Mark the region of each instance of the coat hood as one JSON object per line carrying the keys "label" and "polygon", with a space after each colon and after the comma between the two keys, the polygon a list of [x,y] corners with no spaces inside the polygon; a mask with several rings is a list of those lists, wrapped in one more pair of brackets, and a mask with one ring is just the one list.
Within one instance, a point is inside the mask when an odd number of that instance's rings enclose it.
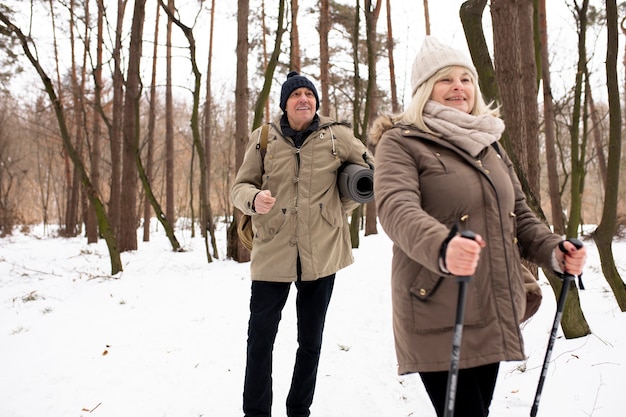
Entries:
{"label": "coat hood", "polygon": [[386,114],[378,117],[374,122],[370,131],[369,137],[369,141],[372,146],[376,146],[379,142],[383,134],[387,131],[393,128],[395,124],[393,120],[392,115]]}

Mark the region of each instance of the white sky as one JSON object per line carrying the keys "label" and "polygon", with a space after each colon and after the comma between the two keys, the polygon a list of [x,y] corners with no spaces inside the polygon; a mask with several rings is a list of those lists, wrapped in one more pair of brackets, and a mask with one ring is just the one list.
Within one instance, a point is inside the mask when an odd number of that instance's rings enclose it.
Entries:
{"label": "white sky", "polygon": [[[572,0],[547,0],[548,14],[549,41],[551,50],[554,92],[558,98],[560,91],[564,91],[572,85],[576,53],[576,29],[567,4]],[[392,6],[394,36],[398,43],[395,51],[397,82],[400,96],[408,86],[408,81],[404,74],[410,73],[410,67],[425,35],[423,1],[404,1],[392,0]],[[236,9],[237,3],[231,0],[216,0],[216,23],[214,47],[213,92],[225,91],[225,95],[231,94],[234,84],[235,62],[235,50],[237,34]],[[464,34],[459,17],[459,9],[465,0],[430,0],[431,33],[442,41],[467,52]],[[315,27],[316,21],[306,18],[309,9],[317,7],[317,0],[300,0],[300,27],[301,43],[305,55],[316,56],[318,49],[318,37]],[[204,77],[206,70],[206,57],[208,52],[209,0],[205,0],[202,6],[207,9],[202,12],[193,30],[197,45],[198,65]],[[186,40],[179,29],[174,27],[174,44],[186,49],[174,50],[176,71],[174,83],[190,85],[191,73]],[[53,55],[50,21],[46,6],[37,12],[39,17],[34,19],[35,35],[40,54]],[[594,68],[599,72],[597,85],[602,85],[605,40],[603,35],[597,42],[591,30],[588,36],[590,44],[589,51],[595,51]],[[144,57],[152,54],[152,30],[156,0],[148,0],[146,6],[147,19],[144,28]],[[33,69],[26,63],[27,80],[17,84],[17,95],[29,95],[41,89],[41,84]],[[198,10],[199,0],[175,0],[185,25],[192,26]],[[491,45],[490,9],[488,5],[484,13],[484,24],[487,41]],[[383,33],[387,32],[384,3],[378,23],[378,32]],[[275,13],[276,1],[264,0],[269,13]],[[388,74],[379,70],[379,84],[384,88]],[[151,64],[143,66],[145,83],[150,79]],[[24,0],[7,0],[6,5],[25,5]],[[24,31],[28,30],[28,21],[15,19]],[[251,0],[251,11],[260,6],[261,0]],[[128,3],[126,14],[129,20],[132,15],[132,1]],[[50,76],[54,73],[54,68],[52,63],[45,68]],[[160,43],[164,44],[165,29],[160,30]],[[254,63],[250,62],[249,75],[254,75]],[[112,6],[117,2],[109,0],[105,4]],[[272,39],[268,38],[268,48],[272,47]],[[59,43],[67,41],[60,34]],[[272,21],[270,27],[273,31],[276,25]],[[162,14],[161,27],[166,22]],[[254,83],[250,86],[253,91],[257,87]],[[258,26],[258,22],[251,22],[251,26]],[[598,0],[591,1],[603,7]],[[181,90],[183,95],[189,94],[186,90]],[[283,78],[277,73],[278,80]],[[67,19],[67,12],[62,18]],[[275,84],[273,92],[278,88]]]}

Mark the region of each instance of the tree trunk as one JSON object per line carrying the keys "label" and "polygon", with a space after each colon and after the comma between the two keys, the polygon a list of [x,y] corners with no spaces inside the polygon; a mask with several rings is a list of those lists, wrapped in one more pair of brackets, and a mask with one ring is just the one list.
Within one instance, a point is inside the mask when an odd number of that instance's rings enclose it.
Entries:
{"label": "tree trunk", "polygon": [[[494,74],[493,68],[484,38],[481,21],[482,14],[487,0],[469,0],[461,6],[461,18],[472,57],[476,66],[481,84],[480,84],[487,101],[499,102],[499,89],[492,83]],[[589,328],[581,310],[577,290],[572,290],[568,294],[562,325],[566,337],[575,337],[588,334]],[[508,45],[503,41],[512,35],[505,32],[516,32],[520,29],[505,22],[506,13],[513,13],[505,9],[509,7],[516,7],[515,2],[500,1],[491,3],[494,28],[494,39],[498,39],[497,46],[499,50],[516,47],[517,40],[508,40],[514,44]],[[512,147],[509,135],[509,129],[506,130],[501,140],[513,162],[529,205],[540,219],[545,221],[545,217],[531,185],[527,179],[526,175],[518,156]],[[543,270],[554,291],[558,294],[560,290],[560,282],[551,271]],[[501,67],[496,63],[498,70],[498,84],[509,86],[500,75]],[[533,74],[532,81],[529,76],[526,81],[534,92],[536,86]],[[526,55],[534,61],[534,53]],[[530,17],[526,16],[526,21],[532,21],[532,12]],[[512,69],[510,75],[514,76],[516,70]],[[509,107],[516,105],[508,100]],[[536,266],[526,265],[531,267],[536,273]],[[536,97],[532,105],[536,109]],[[534,47],[525,46],[534,52]],[[500,56],[498,60],[503,60],[504,56]],[[532,73],[536,74],[536,69],[532,69]],[[508,111],[505,107],[505,117]],[[524,45],[517,45],[517,47],[524,47]],[[537,122],[534,129],[538,129]],[[506,102],[503,97],[502,102]],[[497,53],[493,54],[498,57]]]}
{"label": "tree trunk", "polygon": [[484,97],[487,102],[499,102],[500,98],[500,94],[492,61],[486,41],[482,24],[483,13],[488,0],[468,0],[462,4],[460,11],[460,16],[471,57],[478,74],[480,89]]}
{"label": "tree trunk", "polygon": [[608,176],[606,158],[605,159],[603,140],[602,141],[601,118],[597,108],[596,108],[589,80],[589,74],[587,73],[585,77],[585,93],[589,110],[588,110],[592,125],[590,132],[593,138],[593,143],[596,157],[592,159],[597,160],[597,165],[599,172],[600,180],[604,189],[606,189]]}
{"label": "tree trunk", "polygon": [[[212,165],[211,161],[212,149],[211,118],[212,110],[212,90],[211,90],[214,30],[215,6],[215,0],[211,0],[211,7],[209,35],[209,48],[207,62],[206,99],[204,109],[204,143],[206,167],[207,178],[206,179],[206,194],[209,198],[209,208],[210,206],[210,201],[212,177]],[[207,223],[202,225],[205,235],[209,234],[213,249],[213,256],[217,258],[219,257],[215,232],[214,216],[211,214],[207,214]]]}
{"label": "tree trunk", "polygon": [[[87,144],[87,151],[85,152],[88,162],[91,158],[90,147],[90,137],[88,127],[93,125],[90,121],[91,113],[85,103],[87,75],[86,73],[88,64],[87,57],[91,53],[89,44],[85,42],[83,53],[81,75],[81,99],[82,129],[85,136],[85,140]],[[89,220],[89,209],[88,200],[84,192],[80,192],[80,197],[82,217],[82,222],[85,228],[85,234],[89,243],[90,238],[89,233],[91,233],[91,241],[97,242],[97,225],[95,221],[92,221],[92,227],[89,232],[87,228]],[[90,9],[90,2],[86,2],[84,6],[84,18],[86,22],[91,22]],[[90,39],[91,25],[85,25],[84,40]],[[77,175],[78,184],[80,184],[80,177]],[[92,184],[96,185],[92,179]],[[95,217],[91,216],[92,220]]]}
{"label": "tree trunk", "polygon": [[565,223],[561,201],[561,197],[557,164],[555,120],[554,104],[552,94],[548,46],[546,6],[546,0],[540,0],[539,7],[539,18],[541,49],[541,72],[543,83],[542,85],[543,95],[544,129],[546,162],[548,179],[548,188],[551,210],[551,218],[554,232],[561,235],[565,235]]}
{"label": "tree trunk", "polygon": [[[201,224],[206,225],[211,214],[207,193],[207,166],[205,158],[205,154],[200,135],[199,106],[200,101],[201,79],[201,74],[198,67],[196,57],[196,44],[192,29],[184,24],[171,13],[169,9],[165,7],[163,0],[159,0],[162,6],[170,18],[183,32],[189,44],[190,54],[190,58],[194,80],[192,113],[190,124],[194,147],[198,156],[200,172],[200,197],[202,217]],[[213,261],[209,250],[208,237],[205,233],[205,249],[208,263]]]}
{"label": "tree trunk", "polygon": [[252,130],[253,130],[260,126],[262,122],[265,105],[268,101],[274,73],[277,66],[281,50],[281,43],[283,34],[286,30],[286,26],[283,26],[285,18],[285,0],[279,0],[279,11],[277,21],[278,21],[277,25],[276,36],[273,50],[264,74],[264,83],[261,91],[257,97],[254,108],[254,116]]}
{"label": "tree trunk", "polygon": [[[75,14],[74,5],[74,0],[71,0],[69,4],[70,20],[69,24],[70,56],[70,76],[72,96],[75,146],[78,153],[82,159],[84,142],[84,125],[82,117],[83,113],[83,108],[81,84],[78,73],[74,30],[75,26],[74,18]],[[76,236],[79,232],[79,215],[80,193],[80,181],[79,174],[74,166],[74,168],[71,173],[68,197],[66,204],[66,213],[65,236]]]}
{"label": "tree trunk", "polygon": [[[378,114],[378,101],[379,93],[376,81],[377,77],[377,65],[378,45],[376,28],[383,0],[377,0],[374,6],[371,0],[365,0],[366,40],[367,45],[368,81],[366,93],[365,114],[365,119],[363,125],[368,131],[372,122],[375,120]],[[365,235],[377,234],[377,211],[375,201],[372,201],[366,204],[366,210]],[[360,139],[367,145],[367,134]]]}
{"label": "tree trunk", "polygon": [[[237,23],[237,40],[236,53],[237,57],[236,72],[235,101],[235,142],[236,156],[235,160],[237,169],[240,167],[243,160],[248,139],[249,128],[248,123],[249,100],[248,83],[248,73],[247,69],[249,45],[248,36],[249,0],[238,0]],[[238,238],[237,231],[237,223],[241,213],[238,209],[235,209],[234,218],[228,229],[227,244],[227,255],[238,262],[246,262],[250,260],[250,253],[243,245]]]}
{"label": "tree trunk", "polygon": [[128,64],[128,70],[124,106],[123,141],[122,192],[123,196],[121,206],[122,211],[120,235],[120,252],[137,250],[137,179],[138,175],[136,161],[136,153],[138,148],[140,127],[139,122],[139,106],[141,95],[140,64],[142,53],[142,39],[145,14],[145,0],[135,0],[131,29],[131,33]]}
{"label": "tree trunk", "polygon": [[[145,176],[149,184],[153,179],[153,160],[155,128],[156,112],[156,88],[157,64],[160,12],[161,5],[157,2],[155,14],[156,13],[154,34],[153,53],[151,80],[149,95],[150,99],[149,104],[148,126]],[[152,210],[149,195],[145,192],[143,204],[143,241],[147,243],[150,239],[150,225]]]}
{"label": "tree trunk", "polygon": [[[517,175],[523,178],[528,192],[534,196],[534,204],[540,209],[539,159],[537,93],[537,68],[535,60],[535,45],[533,21],[533,2],[526,0],[496,0],[491,3],[494,39],[494,56],[496,72],[496,79],[500,87],[500,94],[504,119],[506,123],[507,135],[503,136],[502,142],[509,155],[515,155]],[[524,260],[523,264],[537,276],[537,266]]]}
{"label": "tree trunk", "polygon": [[[364,138],[366,127],[361,120],[361,85],[359,47],[360,9],[360,0],[357,0],[354,15],[354,25],[351,34],[352,51],[354,72],[353,81],[354,92],[353,105],[353,128],[354,136],[358,138]],[[362,205],[353,210],[351,214],[350,232],[352,248],[358,248],[360,241],[359,231],[362,212]]]}
{"label": "tree trunk", "polygon": [[[620,97],[618,85],[617,68],[618,37],[617,24],[617,6],[615,0],[607,0],[607,50],[606,67],[610,125],[607,169],[609,178],[618,178],[620,169],[622,115],[620,105]],[[605,202],[601,222],[593,234],[601,260],[602,271],[614,294],[618,304],[622,312],[626,311],[626,287],[616,267],[611,247],[617,224],[618,181],[609,181],[605,189]]]}
{"label": "tree trunk", "polygon": [[122,164],[122,140],[124,93],[124,86],[125,82],[122,70],[122,59],[121,55],[122,45],[122,39],[124,35],[122,28],[127,0],[118,0],[115,40],[115,45],[113,53],[114,68],[113,79],[113,96],[112,119],[110,133],[111,171],[110,199],[109,206],[109,215],[111,219],[111,226],[117,238],[120,239],[120,234],[122,210],[121,206],[122,196],[121,184]]}
{"label": "tree trunk", "polygon": [[[291,0],[291,20],[290,43],[290,69],[299,73],[301,72],[301,52],[299,38],[299,26],[297,22],[298,16],[298,0]],[[283,7],[281,2],[279,9]]]}
{"label": "tree trunk", "polygon": [[[269,30],[266,22],[265,2],[266,1],[262,0],[261,10],[262,16],[262,34],[263,56],[263,67],[264,71],[267,69],[268,65],[267,34]],[[265,119],[269,121],[271,118],[270,99],[265,100]]]}
{"label": "tree trunk", "polygon": [[586,72],[586,39],[588,0],[583,0],[580,7],[575,5],[578,22],[578,55],[577,70],[575,78],[574,95],[574,102],[572,112],[572,123],[570,127],[570,146],[571,162],[570,193],[571,197],[569,218],[567,224],[566,233],[567,237],[576,237],[578,234],[578,229],[581,223],[581,218],[582,196],[581,190],[584,167],[584,161],[580,155],[584,152],[584,148],[580,142],[580,121],[583,81],[583,77]]}
{"label": "tree trunk", "polygon": [[[387,29],[387,35],[386,42],[388,54],[388,58],[390,79],[390,88],[392,112],[395,114],[400,112],[401,108],[398,100],[396,80],[394,52],[395,44],[393,36],[391,13],[391,0],[386,0]],[[424,0],[426,5],[428,0]]]}
{"label": "tree trunk", "polygon": [[423,2],[424,6],[424,10],[425,30],[426,36],[427,36],[431,35],[430,26],[429,5],[428,0],[424,0]]}
{"label": "tree trunk", "polygon": [[[103,0],[97,0],[97,17],[96,66],[93,71],[94,83],[94,101],[97,107],[101,100],[101,96],[103,56],[104,34],[103,30],[104,14],[104,9]],[[100,186],[100,170],[101,148],[101,120],[95,109],[93,112],[93,139],[92,139],[90,160],[91,164],[91,182],[99,195]],[[86,231],[88,243],[97,243],[99,236],[98,237],[97,219],[95,209],[90,202],[88,208],[86,215]]]}
{"label": "tree trunk", "polygon": [[329,77],[329,65],[330,59],[328,39],[330,28],[330,11],[329,0],[320,0],[320,15],[319,26],[320,48],[320,73],[321,93],[320,114],[324,116],[330,116]]}
{"label": "tree trunk", "polygon": [[[176,219],[174,189],[174,141],[173,118],[172,76],[172,19],[168,19],[166,33],[166,74],[165,97],[165,121],[166,125],[165,140],[166,155],[165,156],[165,171],[166,193],[166,208],[165,210],[167,218],[170,224],[175,224]],[[174,0],[168,0],[168,10],[173,14],[174,6]]]}
{"label": "tree trunk", "polygon": [[539,160],[537,95],[536,82],[537,72],[533,33],[533,2],[526,0],[494,0],[491,4],[494,37],[494,51],[496,74],[502,101],[502,107],[510,141],[510,150],[517,155],[517,159],[526,175],[530,189],[539,201]]}

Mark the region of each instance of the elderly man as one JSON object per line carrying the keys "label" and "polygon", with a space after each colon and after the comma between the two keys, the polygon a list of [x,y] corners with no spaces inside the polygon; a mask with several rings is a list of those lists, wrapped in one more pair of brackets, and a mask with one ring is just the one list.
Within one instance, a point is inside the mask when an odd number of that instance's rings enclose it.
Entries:
{"label": "elderly man", "polygon": [[287,417],[309,417],[314,393],[326,314],[333,289],[335,273],[353,262],[347,214],[359,204],[340,196],[337,184],[337,172],[343,163],[355,163],[364,166],[372,165],[371,157],[363,143],[354,137],[349,125],[318,115],[319,101],[317,90],[311,81],[295,72],[290,72],[282,86],[280,101],[281,115],[269,125],[266,154],[260,152],[262,127],[253,132],[231,192],[232,203],[245,214],[252,215],[254,235],[251,256],[251,290],[246,369],[243,397],[244,417],[270,417],[272,402],[272,351],[282,311],[293,282],[297,290],[298,347],[291,386],[286,402]]}

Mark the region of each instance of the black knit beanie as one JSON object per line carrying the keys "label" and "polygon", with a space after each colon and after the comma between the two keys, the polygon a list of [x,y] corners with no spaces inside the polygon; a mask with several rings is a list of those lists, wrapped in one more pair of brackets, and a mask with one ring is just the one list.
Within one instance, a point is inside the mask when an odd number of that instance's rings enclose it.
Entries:
{"label": "black knit beanie", "polygon": [[310,80],[303,76],[299,75],[296,71],[291,71],[287,76],[287,80],[283,84],[281,89],[280,104],[280,108],[285,112],[286,103],[289,97],[293,91],[299,88],[304,87],[310,89],[313,93],[315,97],[316,101],[316,112],[319,108],[319,99],[317,91],[314,85]]}

